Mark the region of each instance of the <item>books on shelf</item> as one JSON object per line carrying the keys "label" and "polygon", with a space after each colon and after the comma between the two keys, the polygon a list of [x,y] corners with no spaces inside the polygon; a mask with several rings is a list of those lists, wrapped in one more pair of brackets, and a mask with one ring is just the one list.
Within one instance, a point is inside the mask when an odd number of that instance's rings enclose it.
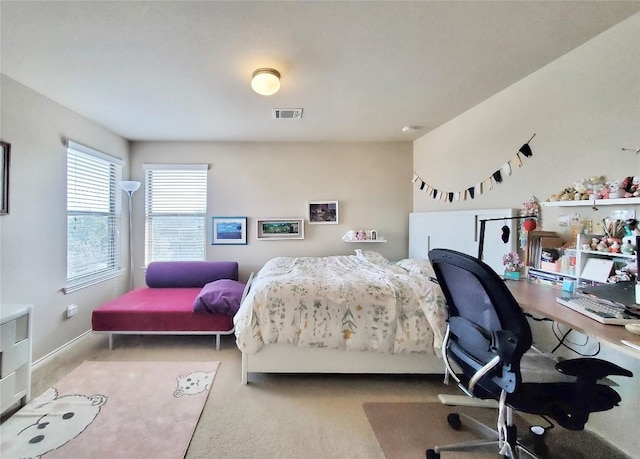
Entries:
{"label": "books on shelf", "polygon": [[565,279],[575,280],[575,276],[571,276],[566,274],[550,272],[529,267],[528,272],[528,278],[530,282],[542,285],[545,285],[557,287],[562,287],[562,284]]}

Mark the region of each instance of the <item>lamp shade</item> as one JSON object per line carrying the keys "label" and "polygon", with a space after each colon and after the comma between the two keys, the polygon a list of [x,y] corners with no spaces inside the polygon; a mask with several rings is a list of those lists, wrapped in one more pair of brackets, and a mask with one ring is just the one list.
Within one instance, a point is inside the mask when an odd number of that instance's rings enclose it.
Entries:
{"label": "lamp shade", "polygon": [[253,74],[251,84],[252,89],[258,94],[268,96],[276,93],[280,88],[280,73],[276,70],[269,68],[259,68]]}
{"label": "lamp shade", "polygon": [[120,185],[122,189],[123,190],[128,193],[132,193],[136,191],[140,188],[141,184],[140,182],[136,181],[122,181],[121,180]]}

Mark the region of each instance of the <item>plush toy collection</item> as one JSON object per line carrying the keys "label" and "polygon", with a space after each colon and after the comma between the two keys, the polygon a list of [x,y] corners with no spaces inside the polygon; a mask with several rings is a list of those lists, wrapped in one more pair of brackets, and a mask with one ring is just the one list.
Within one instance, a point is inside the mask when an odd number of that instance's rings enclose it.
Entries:
{"label": "plush toy collection", "polygon": [[629,176],[621,180],[606,181],[605,176],[593,176],[584,179],[550,196],[547,201],[562,201],[585,200],[599,199],[620,198],[640,197],[640,176]]}

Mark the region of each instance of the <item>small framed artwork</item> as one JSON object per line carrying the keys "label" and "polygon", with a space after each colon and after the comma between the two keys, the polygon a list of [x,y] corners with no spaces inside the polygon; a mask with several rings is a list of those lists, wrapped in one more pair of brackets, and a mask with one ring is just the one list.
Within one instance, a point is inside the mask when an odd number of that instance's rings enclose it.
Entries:
{"label": "small framed artwork", "polygon": [[308,203],[308,219],[310,224],[338,224],[339,221],[338,216],[338,201],[313,201]]}
{"label": "small framed artwork", "polygon": [[0,141],[0,148],[2,155],[0,166],[0,177],[1,181],[0,192],[0,215],[4,215],[8,214],[9,196],[9,175],[10,153],[11,144]]}
{"label": "small framed artwork", "polygon": [[243,244],[247,244],[247,217],[217,217],[215,216],[211,218],[211,230],[212,234],[211,239],[211,244],[227,245],[234,244],[242,245]]}
{"label": "small framed artwork", "polygon": [[256,235],[257,239],[264,240],[300,239],[304,239],[304,219],[257,219],[257,231]]}

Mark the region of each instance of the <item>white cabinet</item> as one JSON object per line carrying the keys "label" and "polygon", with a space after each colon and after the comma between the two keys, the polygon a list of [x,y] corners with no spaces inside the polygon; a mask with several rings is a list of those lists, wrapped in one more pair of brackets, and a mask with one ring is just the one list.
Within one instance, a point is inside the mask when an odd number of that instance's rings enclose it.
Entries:
{"label": "white cabinet", "polygon": [[32,309],[31,305],[0,305],[1,318],[0,323],[0,405],[2,414],[15,407],[24,405],[29,401],[31,392],[31,364],[32,340],[31,321]]}
{"label": "white cabinet", "polygon": [[[508,218],[517,216],[517,209],[489,209],[483,210],[428,212],[411,213],[409,217],[409,258],[428,258],[428,252],[434,248],[446,248],[456,250],[477,257],[480,234],[481,220],[504,219],[505,220],[486,221],[483,260],[498,273],[502,274],[504,270],[502,256],[509,252],[516,251],[517,243],[517,220],[506,220]],[[505,224],[509,229],[511,234],[507,243],[502,241],[502,228]]]}

